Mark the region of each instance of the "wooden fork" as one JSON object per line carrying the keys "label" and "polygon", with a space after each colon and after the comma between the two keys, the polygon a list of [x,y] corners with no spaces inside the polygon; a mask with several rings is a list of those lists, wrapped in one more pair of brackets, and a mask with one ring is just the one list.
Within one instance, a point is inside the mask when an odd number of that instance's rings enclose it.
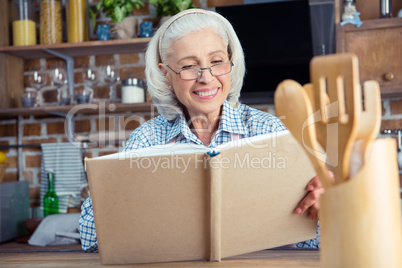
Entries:
{"label": "wooden fork", "polygon": [[[334,173],[335,179],[335,184],[341,182],[349,177],[350,159],[351,151],[357,135],[360,115],[362,108],[358,72],[358,59],[354,54],[348,53],[338,54],[313,57],[310,67],[314,92],[314,99],[315,105],[321,110],[321,124],[326,124],[326,138],[321,134],[319,140],[326,139],[328,159],[327,163]],[[327,101],[327,95],[329,99],[329,105]]]}

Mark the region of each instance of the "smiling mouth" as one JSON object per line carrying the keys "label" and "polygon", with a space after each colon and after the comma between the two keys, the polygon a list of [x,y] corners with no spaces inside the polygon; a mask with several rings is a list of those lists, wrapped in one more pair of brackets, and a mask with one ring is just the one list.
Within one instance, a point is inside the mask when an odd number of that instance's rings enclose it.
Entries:
{"label": "smiling mouth", "polygon": [[218,88],[215,89],[210,91],[207,91],[193,92],[197,95],[202,97],[206,97],[214,95],[217,92]]}

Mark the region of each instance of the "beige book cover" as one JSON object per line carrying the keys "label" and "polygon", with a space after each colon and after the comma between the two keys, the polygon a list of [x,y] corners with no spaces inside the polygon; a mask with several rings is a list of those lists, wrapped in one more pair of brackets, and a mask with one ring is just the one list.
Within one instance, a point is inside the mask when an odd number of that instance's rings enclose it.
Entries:
{"label": "beige book cover", "polygon": [[316,175],[304,151],[288,131],[234,141],[213,149],[187,144],[171,144],[115,154],[92,159],[85,159],[93,205],[99,250],[102,264],[119,264],[203,260],[218,261],[222,258],[284,245],[314,238],[316,231],[316,222],[308,219],[306,214],[298,215],[293,212],[298,203],[306,194],[306,185]]}

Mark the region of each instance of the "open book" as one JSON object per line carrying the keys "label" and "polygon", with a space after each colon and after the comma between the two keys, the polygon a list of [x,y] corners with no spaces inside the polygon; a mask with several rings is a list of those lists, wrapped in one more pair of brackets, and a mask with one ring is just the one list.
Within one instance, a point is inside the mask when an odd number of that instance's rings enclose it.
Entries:
{"label": "open book", "polygon": [[233,141],[213,149],[187,144],[171,144],[115,154],[86,160],[86,165],[94,211],[95,223],[100,254],[102,264],[119,264],[198,260],[206,259],[217,262],[222,258],[302,241],[314,238],[316,231],[316,222],[309,220],[306,215],[298,215],[292,212],[306,193],[306,185],[315,175],[313,168],[304,152],[298,143],[288,131],[284,131],[261,136]]}

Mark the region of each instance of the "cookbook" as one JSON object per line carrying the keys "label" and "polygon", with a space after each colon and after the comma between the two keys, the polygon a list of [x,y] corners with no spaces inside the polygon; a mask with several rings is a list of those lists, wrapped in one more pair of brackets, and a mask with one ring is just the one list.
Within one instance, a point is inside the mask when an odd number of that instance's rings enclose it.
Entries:
{"label": "cookbook", "polygon": [[213,149],[189,144],[170,144],[114,154],[86,160],[86,166],[93,205],[98,244],[102,264],[120,264],[200,260],[220,261],[222,258],[294,243],[314,238],[316,233],[316,221],[309,220],[306,214],[300,215],[293,213],[294,209],[306,194],[306,185],[315,175],[312,165],[299,144],[288,131],[283,131],[229,142]]}

